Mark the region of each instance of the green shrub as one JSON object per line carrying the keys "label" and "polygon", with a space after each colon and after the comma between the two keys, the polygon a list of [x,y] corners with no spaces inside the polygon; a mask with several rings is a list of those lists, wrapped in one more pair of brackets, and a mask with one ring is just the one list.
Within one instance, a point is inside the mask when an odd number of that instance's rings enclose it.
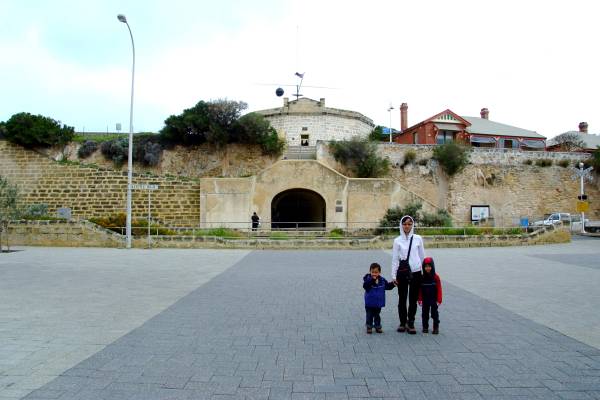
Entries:
{"label": "green shrub", "polygon": [[443,209],[439,209],[434,213],[422,212],[419,223],[424,226],[435,226],[448,227],[452,226],[452,220],[448,211]]}
{"label": "green shrub", "polygon": [[527,159],[523,161],[523,164],[528,165],[532,165],[533,163],[534,162],[530,159]]}
{"label": "green shrub", "polygon": [[585,163],[586,164],[593,167],[596,174],[600,174],[600,146],[597,146],[597,149],[593,151],[593,152],[589,159],[586,160]]}
{"label": "green shrub", "polygon": [[379,227],[375,230],[375,234],[394,235],[398,233],[401,219],[404,215],[409,215],[415,219],[415,223],[419,221],[419,214],[423,204],[417,203],[412,203],[402,207],[398,206],[388,209],[379,223]]}
{"label": "green shrub", "polygon": [[553,162],[551,159],[538,159],[535,161],[535,165],[539,167],[545,167],[552,166]]}
{"label": "green shrub", "polygon": [[404,154],[404,159],[402,165],[402,167],[405,167],[406,165],[413,164],[415,163],[417,155],[415,151],[412,149],[408,149]]}
{"label": "green shrub", "polygon": [[452,176],[461,171],[465,168],[469,161],[469,156],[468,149],[453,142],[435,147],[433,151],[433,158],[438,161],[442,168],[448,176]]}
{"label": "green shrub", "polygon": [[333,228],[329,233],[329,238],[333,239],[337,239],[344,238],[345,236],[343,229],[339,228]]}
{"label": "green shrub", "polygon": [[112,161],[119,166],[123,164],[128,158],[128,137],[123,137],[102,143],[100,147],[101,151],[105,158]]}
{"label": "green shrub", "polygon": [[421,159],[417,161],[417,164],[421,166],[426,166],[428,163],[429,159]]}
{"label": "green shrub", "polygon": [[559,166],[563,168],[567,168],[568,167],[570,163],[569,160],[560,160],[558,163]]}
{"label": "green shrub", "polygon": [[79,147],[78,152],[78,158],[83,159],[88,157],[95,152],[98,148],[98,143],[94,141],[90,140],[87,140]]}
{"label": "green shrub", "polygon": [[368,137],[369,141],[377,142],[381,142],[385,139],[386,141],[389,140],[389,135],[385,135],[385,138],[384,135],[384,127],[377,125],[371,132]]}
{"label": "green shrub", "polygon": [[48,205],[43,203],[39,203],[41,204],[32,204],[28,206],[25,212],[25,218],[30,218],[34,219],[36,218],[48,216]]}
{"label": "green shrub", "polygon": [[37,147],[47,147],[55,145],[62,145],[68,143],[74,135],[74,128],[66,125],[61,126],[61,122],[41,115],[34,115],[25,112],[21,113],[15,114],[3,124],[1,128],[3,136],[8,140],[28,148]]}
{"label": "green shrub", "polygon": [[372,178],[382,176],[388,173],[389,169],[389,160],[377,156],[375,143],[365,140],[355,138],[349,141],[333,141],[329,143],[334,159],[351,169],[359,178]]}

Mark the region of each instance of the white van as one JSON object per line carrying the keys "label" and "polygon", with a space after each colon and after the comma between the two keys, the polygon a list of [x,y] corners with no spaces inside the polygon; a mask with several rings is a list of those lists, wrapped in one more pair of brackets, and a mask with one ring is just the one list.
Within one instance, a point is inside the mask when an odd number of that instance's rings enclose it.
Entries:
{"label": "white van", "polygon": [[569,224],[571,221],[571,215],[568,213],[560,213],[556,212],[558,213],[553,213],[543,220],[537,221],[536,221],[532,224],[535,226],[548,225],[546,226],[552,225],[556,225],[562,223]]}

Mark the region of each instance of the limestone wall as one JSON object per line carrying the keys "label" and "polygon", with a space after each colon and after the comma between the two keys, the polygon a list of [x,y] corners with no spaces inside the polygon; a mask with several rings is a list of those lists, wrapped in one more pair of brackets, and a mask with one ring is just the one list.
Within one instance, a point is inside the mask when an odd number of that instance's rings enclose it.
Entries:
{"label": "limestone wall", "polygon": [[[572,165],[589,157],[579,153],[508,151],[481,149],[473,149],[470,155],[471,164],[461,173],[448,179],[437,164],[431,161],[433,146],[386,144],[378,144],[378,151],[381,156],[389,158],[391,162],[391,177],[409,191],[441,208],[448,209],[457,224],[471,224],[470,205],[489,205],[494,225],[499,226],[509,226],[518,225],[521,217],[527,217],[530,221],[539,220],[546,214],[557,212],[576,213],[576,202],[579,191],[579,180],[572,180]],[[594,183],[585,183],[585,191],[590,199],[590,211],[586,218],[600,219],[600,192],[597,174]],[[336,162],[328,151],[327,143],[319,143],[317,147],[317,159],[337,170],[350,173],[345,167]],[[416,163],[403,166],[405,155],[408,150],[416,151]],[[552,159],[555,163],[549,167],[537,167],[534,161],[542,158]],[[560,160],[568,160],[570,165],[567,169],[557,165]],[[524,160],[533,160],[533,165],[525,165]],[[423,165],[419,165],[419,161],[428,161]]]}
{"label": "limestone wall", "polygon": [[[377,222],[389,208],[415,201],[423,202],[425,210],[432,211],[437,207],[449,209],[457,224],[470,223],[470,205],[489,205],[495,226],[517,225],[521,216],[535,220],[550,212],[575,212],[576,197],[579,192],[578,181],[571,179],[571,169],[557,166],[543,168],[518,162],[517,157],[539,157],[540,153],[510,154],[513,158],[505,163],[499,161],[507,152],[482,152],[481,161],[470,165],[455,177],[447,178],[434,163],[402,165],[405,152],[409,149],[417,149],[417,160],[430,158],[432,146],[380,145],[381,153],[399,161],[394,164],[388,179],[360,179],[348,177],[347,172],[333,160],[321,144],[318,148],[318,160],[282,160],[263,168],[253,176],[242,178],[204,178],[196,180],[152,175],[135,175],[133,182],[158,184],[160,189],[152,193],[152,217],[172,226],[223,226],[224,222],[235,228],[248,228],[250,214],[256,210],[264,221],[270,220],[271,202],[278,193],[293,188],[313,190],[325,200],[328,227],[354,228],[348,224]],[[125,212],[127,176],[125,172],[77,165],[61,164],[46,156],[0,140],[0,174],[18,185],[25,204],[46,203],[53,214],[60,207],[70,207],[75,218],[99,217]],[[591,204],[590,219],[600,219],[600,191],[597,183],[585,185]],[[147,192],[133,191],[133,218],[147,218]],[[562,153],[545,153],[557,157],[577,159],[581,155]],[[227,162],[231,169],[236,169],[238,155]]]}
{"label": "limestone wall", "polygon": [[[86,167],[59,163],[45,156],[0,139],[0,174],[13,183],[17,184],[24,204],[47,204],[50,212],[54,214],[58,208],[66,207],[71,208],[73,218],[102,217],[117,213],[125,213],[126,203],[127,173],[118,171],[106,170],[95,167]],[[132,182],[158,184],[159,189],[151,193],[151,216],[170,225],[179,226],[196,225],[199,220],[199,183],[176,178],[140,175],[135,174]],[[134,190],[132,200],[133,207],[132,214],[134,218],[146,218],[148,213],[148,196],[146,191]]]}

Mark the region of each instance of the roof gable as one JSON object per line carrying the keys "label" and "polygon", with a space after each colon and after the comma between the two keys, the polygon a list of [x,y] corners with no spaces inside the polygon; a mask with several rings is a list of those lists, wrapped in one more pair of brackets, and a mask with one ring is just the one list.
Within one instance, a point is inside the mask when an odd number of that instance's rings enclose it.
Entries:
{"label": "roof gable", "polygon": [[446,123],[463,124],[466,126],[470,125],[469,121],[466,120],[449,109],[447,109],[427,119],[422,122],[437,122]]}

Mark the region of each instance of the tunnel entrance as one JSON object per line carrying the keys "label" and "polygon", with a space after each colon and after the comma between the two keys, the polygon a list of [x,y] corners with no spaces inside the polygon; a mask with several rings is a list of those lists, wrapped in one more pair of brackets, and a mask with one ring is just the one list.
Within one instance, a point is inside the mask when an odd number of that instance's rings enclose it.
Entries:
{"label": "tunnel entrance", "polygon": [[325,201],[322,196],[313,191],[305,189],[290,189],[277,194],[273,199],[271,205],[271,209],[272,229],[293,229],[297,228],[306,230],[313,229],[325,229],[326,216]]}

